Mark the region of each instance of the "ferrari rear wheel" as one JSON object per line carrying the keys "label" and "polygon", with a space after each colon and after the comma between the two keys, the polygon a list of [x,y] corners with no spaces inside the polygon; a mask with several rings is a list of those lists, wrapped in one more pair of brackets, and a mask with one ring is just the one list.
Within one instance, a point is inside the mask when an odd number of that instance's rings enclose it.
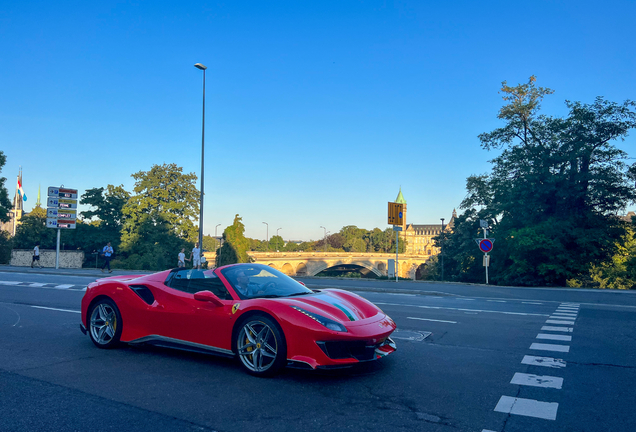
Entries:
{"label": "ferrari rear wheel", "polygon": [[238,356],[242,365],[250,374],[258,376],[271,376],[280,370],[286,364],[286,344],[278,325],[270,318],[263,316],[254,316],[249,318],[242,324],[236,340],[236,347]]}
{"label": "ferrari rear wheel", "polygon": [[115,303],[109,299],[102,299],[92,306],[89,316],[89,334],[91,339],[96,346],[100,348],[114,348],[119,342],[122,330],[122,324],[121,315]]}

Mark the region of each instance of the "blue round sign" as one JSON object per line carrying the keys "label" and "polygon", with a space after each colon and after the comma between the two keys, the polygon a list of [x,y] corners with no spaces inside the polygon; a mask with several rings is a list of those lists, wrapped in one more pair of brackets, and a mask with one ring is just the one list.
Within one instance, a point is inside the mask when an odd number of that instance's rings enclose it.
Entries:
{"label": "blue round sign", "polygon": [[493,248],[493,243],[491,240],[487,239],[484,239],[479,242],[479,247],[481,251],[485,253],[490,252]]}
{"label": "blue round sign", "polygon": [[401,212],[399,212],[399,218],[402,218],[403,217],[403,213]]}

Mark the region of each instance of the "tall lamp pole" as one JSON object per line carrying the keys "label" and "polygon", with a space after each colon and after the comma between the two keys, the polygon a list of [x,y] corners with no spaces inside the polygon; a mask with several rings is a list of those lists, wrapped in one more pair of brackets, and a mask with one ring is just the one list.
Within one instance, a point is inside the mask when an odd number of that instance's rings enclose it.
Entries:
{"label": "tall lamp pole", "polygon": [[324,229],[324,236],[323,240],[324,244],[324,252],[326,252],[326,228],[322,226],[319,227]]}
{"label": "tall lamp pole", "polygon": [[[221,224],[217,224],[215,227],[215,247],[216,245],[217,240],[218,242],[217,234],[217,230],[218,226],[222,225]],[[220,244],[220,241],[219,242]]]}
{"label": "tall lamp pole", "polygon": [[269,246],[268,229],[268,223],[264,222],[261,222],[266,225],[266,237],[267,247],[267,251],[269,251]]}
{"label": "tall lamp pole", "polygon": [[441,244],[440,242],[441,250],[441,259],[442,257],[441,264],[441,280],[444,281],[444,256],[443,245],[444,237],[443,237],[445,225],[444,227],[444,218],[441,218],[442,227],[441,236]]}
{"label": "tall lamp pole", "polygon": [[203,71],[203,99],[202,132],[202,140],[201,173],[201,184],[200,207],[199,234],[198,238],[200,250],[203,250],[203,216],[204,194],[204,142],[205,120],[205,71],[207,67],[200,63],[198,63],[193,66]]}

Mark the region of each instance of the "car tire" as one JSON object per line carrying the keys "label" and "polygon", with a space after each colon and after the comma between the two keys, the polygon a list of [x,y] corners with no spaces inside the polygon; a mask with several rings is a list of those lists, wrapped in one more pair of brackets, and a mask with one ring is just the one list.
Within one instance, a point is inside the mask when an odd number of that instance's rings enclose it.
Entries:
{"label": "car tire", "polygon": [[265,377],[272,376],[278,372],[286,365],[286,344],[283,333],[279,326],[272,318],[261,315],[255,315],[249,317],[240,325],[235,342],[237,356],[242,367],[251,375]]}
{"label": "car tire", "polygon": [[88,314],[88,333],[93,343],[99,348],[108,349],[116,347],[119,344],[122,331],[122,320],[120,312],[115,303],[110,299],[104,298],[92,305]]}

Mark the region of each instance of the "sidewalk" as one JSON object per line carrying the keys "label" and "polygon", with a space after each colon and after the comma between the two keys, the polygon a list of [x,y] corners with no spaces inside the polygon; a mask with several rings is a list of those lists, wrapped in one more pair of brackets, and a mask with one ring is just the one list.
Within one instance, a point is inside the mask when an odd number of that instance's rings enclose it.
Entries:
{"label": "sidewalk", "polygon": [[33,274],[41,274],[66,276],[70,275],[75,276],[98,277],[104,277],[122,275],[138,275],[156,273],[152,271],[134,270],[129,270],[113,269],[112,273],[108,273],[108,271],[102,272],[100,268],[86,268],[76,269],[62,268],[56,269],[52,267],[35,268],[19,266],[0,265],[0,272],[24,273]]}

